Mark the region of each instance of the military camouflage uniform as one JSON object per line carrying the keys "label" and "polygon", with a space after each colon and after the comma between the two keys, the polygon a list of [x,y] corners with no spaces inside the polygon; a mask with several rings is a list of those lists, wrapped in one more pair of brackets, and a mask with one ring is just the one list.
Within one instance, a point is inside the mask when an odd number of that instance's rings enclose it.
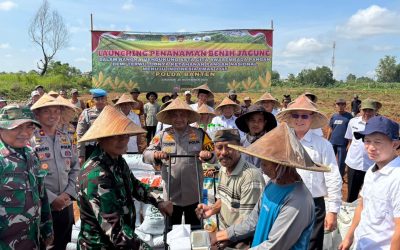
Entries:
{"label": "military camouflage uniform", "polygon": [[141,240],[134,232],[135,226],[135,210],[133,198],[146,203],[150,203],[157,207],[157,203],[163,200],[157,200],[150,195],[148,187],[137,180],[129,170],[127,163],[121,156],[117,159],[113,159],[97,146],[94,152],[82,168],[79,176],[78,199],[78,204],[80,208],[81,220],[81,230],[78,239],[78,246],[82,249],[151,249],[148,245]]}
{"label": "military camouflage uniform", "polygon": [[53,233],[50,207],[44,183],[44,178],[46,174],[46,170],[40,169],[40,165],[37,157],[31,148],[27,147],[17,149],[7,146],[0,139],[0,249],[4,250],[13,249],[29,250],[34,249],[39,249],[40,243],[50,238]]}
{"label": "military camouflage uniform", "polygon": [[[80,114],[76,131],[78,140],[83,136],[99,115],[101,111],[102,110],[98,110],[94,105],[94,107],[86,109]],[[94,146],[95,142],[90,142],[92,143],[77,143],[78,158],[79,157],[86,157],[86,159],[91,156],[89,155],[85,156],[85,146]]]}

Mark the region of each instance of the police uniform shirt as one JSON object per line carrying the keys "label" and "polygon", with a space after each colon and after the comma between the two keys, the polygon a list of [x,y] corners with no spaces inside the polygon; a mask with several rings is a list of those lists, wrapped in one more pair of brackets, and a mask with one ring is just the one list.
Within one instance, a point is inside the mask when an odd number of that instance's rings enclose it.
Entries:
{"label": "police uniform shirt", "polygon": [[[94,106],[94,107],[86,109],[82,112],[79,118],[76,131],[78,140],[83,136],[99,115],[101,111]],[[79,158],[80,157],[85,157],[85,145],[87,145],[83,142],[84,143],[77,143],[77,148]]]}
{"label": "police uniform shirt", "polygon": [[[173,154],[182,155],[192,155],[196,154],[198,156],[200,151],[205,150],[212,152],[214,151],[214,145],[207,133],[206,133],[201,129],[188,126],[182,134],[180,134],[174,131],[173,127],[167,128],[155,135],[148,148],[144,151],[143,156],[144,162],[152,164],[159,164],[160,162],[154,159],[154,151],[162,151]],[[196,172],[197,170],[199,175],[201,187],[203,186],[203,175],[201,161],[196,157],[185,158],[171,158],[171,170],[170,197],[174,205],[182,206],[186,206],[194,204],[198,201],[198,188]],[[168,175],[166,168],[162,167],[162,177],[164,181],[164,197],[167,197],[166,190]],[[168,160],[163,160],[161,164],[168,165]],[[215,155],[210,161],[212,163],[215,159]],[[197,164],[198,169],[194,168]]]}
{"label": "police uniform shirt", "polygon": [[45,179],[45,183],[49,200],[51,204],[60,194],[64,192],[70,195],[75,200],[77,196],[75,186],[79,170],[79,163],[77,155],[74,151],[71,140],[66,133],[65,133],[57,129],[55,137],[47,136],[42,129],[38,129],[34,132],[34,136],[31,141],[32,146],[38,155],[41,165],[41,169],[48,169],[48,174]]}

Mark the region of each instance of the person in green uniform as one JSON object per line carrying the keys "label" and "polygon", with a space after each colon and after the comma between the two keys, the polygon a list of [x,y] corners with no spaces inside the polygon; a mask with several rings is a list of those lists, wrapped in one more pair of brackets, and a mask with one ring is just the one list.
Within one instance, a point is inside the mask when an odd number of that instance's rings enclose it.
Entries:
{"label": "person in green uniform", "polygon": [[78,204],[80,209],[81,223],[81,230],[78,237],[78,248],[83,249],[149,249],[151,248],[134,233],[135,225],[135,210],[133,198],[140,201],[151,204],[158,208],[161,213],[171,215],[173,207],[171,202],[166,202],[150,193],[149,187],[141,183],[134,177],[122,155],[126,152],[129,136],[145,133],[143,129],[136,125],[122,113],[113,107],[107,105],[79,142],[83,142],[96,140],[97,144],[92,154],[82,167],[78,180]]}
{"label": "person in green uniform", "polygon": [[32,149],[27,146],[36,126],[40,127],[40,123],[33,119],[33,115],[29,108],[18,105],[9,105],[4,107],[0,111],[0,249],[4,250],[19,249],[23,250],[28,249],[36,249],[45,248],[51,244],[53,240],[52,220],[50,206],[47,195],[44,180],[47,170],[41,168],[38,157]]}

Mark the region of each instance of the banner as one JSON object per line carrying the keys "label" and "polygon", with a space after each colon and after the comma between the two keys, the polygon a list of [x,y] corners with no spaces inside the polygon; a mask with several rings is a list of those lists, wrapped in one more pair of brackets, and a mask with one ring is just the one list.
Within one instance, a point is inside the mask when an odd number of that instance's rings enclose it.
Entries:
{"label": "banner", "polygon": [[202,84],[207,83],[214,92],[225,92],[231,89],[239,91],[258,91],[267,89],[271,83],[272,51],[273,39],[272,30],[223,30],[195,33],[145,33],[106,31],[92,31],[92,78],[94,87],[118,90],[128,91],[135,87],[139,87],[143,91],[170,92],[174,89],[189,89]]}

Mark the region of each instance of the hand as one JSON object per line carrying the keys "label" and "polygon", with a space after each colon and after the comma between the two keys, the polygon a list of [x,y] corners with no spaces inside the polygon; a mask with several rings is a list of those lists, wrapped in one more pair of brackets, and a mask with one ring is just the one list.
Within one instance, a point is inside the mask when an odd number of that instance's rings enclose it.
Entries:
{"label": "hand", "polygon": [[351,246],[353,242],[353,237],[349,236],[346,235],[342,242],[341,243],[338,248],[338,250],[346,250],[350,249]]}
{"label": "hand", "polygon": [[52,209],[56,211],[60,211],[62,210],[71,203],[71,200],[69,195],[65,193],[63,193],[59,195],[51,204]]}
{"label": "hand", "polygon": [[214,244],[215,246],[217,242],[216,233],[217,232],[209,232],[210,242],[213,247]]}
{"label": "hand", "polygon": [[81,156],[79,158],[79,163],[81,167],[82,167],[85,161],[85,157]]}
{"label": "hand", "polygon": [[159,159],[157,160],[166,159],[168,158],[168,154],[166,152],[162,151],[155,151],[154,154],[154,159]]}
{"label": "hand", "polygon": [[325,231],[332,231],[336,230],[337,226],[337,215],[336,213],[328,212],[326,215],[325,219],[324,226]]}
{"label": "hand", "polygon": [[205,171],[204,174],[205,177],[213,178],[215,173],[216,173],[216,170],[214,169],[209,169]]}
{"label": "hand", "polygon": [[53,244],[54,239],[54,235],[49,236],[51,237],[46,238],[43,242],[45,246],[46,247],[51,246],[52,242]]}
{"label": "hand", "polygon": [[213,156],[212,152],[204,150],[202,150],[201,152],[200,150],[199,156],[199,160],[203,161],[204,162],[210,160]]}
{"label": "hand", "polygon": [[163,201],[158,203],[158,208],[161,213],[165,216],[168,215],[168,216],[172,216],[173,210],[173,206],[172,202],[168,201]]}
{"label": "hand", "polygon": [[195,212],[198,218],[201,219],[206,219],[213,215],[213,210],[211,206],[208,206],[204,204],[198,204],[197,209],[196,207]]}

